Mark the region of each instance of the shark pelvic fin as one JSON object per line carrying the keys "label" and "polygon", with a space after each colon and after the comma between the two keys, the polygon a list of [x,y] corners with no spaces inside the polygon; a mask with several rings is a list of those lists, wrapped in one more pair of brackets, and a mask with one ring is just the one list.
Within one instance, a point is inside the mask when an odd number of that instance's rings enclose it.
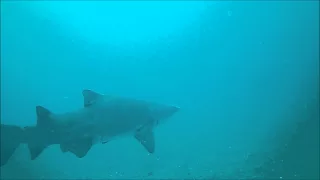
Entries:
{"label": "shark pelvic fin", "polygon": [[83,158],[88,152],[91,148],[93,144],[93,138],[89,136],[87,137],[83,137],[70,141],[66,142],[62,144],[60,144],[60,148],[62,152],[70,152],[77,156],[79,158]]}
{"label": "shark pelvic fin", "polygon": [[86,89],[82,91],[83,96],[84,100],[84,107],[86,107],[90,106],[95,103],[98,99],[100,99],[103,95],[98,93],[91,90]]}
{"label": "shark pelvic fin", "polygon": [[43,144],[29,143],[28,146],[29,151],[31,159],[32,160],[36,159],[43,151],[47,146],[48,145]]}
{"label": "shark pelvic fin", "polygon": [[155,143],[154,134],[151,126],[147,125],[142,127],[137,130],[136,131],[134,136],[144,147],[149,153],[154,153],[155,149]]}

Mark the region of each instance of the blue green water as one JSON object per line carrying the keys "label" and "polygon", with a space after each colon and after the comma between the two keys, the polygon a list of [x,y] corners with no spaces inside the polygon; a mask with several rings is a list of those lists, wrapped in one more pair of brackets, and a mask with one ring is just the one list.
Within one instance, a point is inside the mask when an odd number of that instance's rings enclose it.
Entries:
{"label": "blue green water", "polygon": [[[52,146],[46,149],[37,160],[31,161],[26,146],[21,145],[7,164],[1,168],[1,178],[10,178],[76,179],[80,178],[107,179],[146,179],[247,178],[262,177],[291,178],[316,178],[320,173],[316,170],[319,166],[318,152],[307,150],[317,148],[319,128],[313,128],[311,134],[304,134],[311,147],[303,148],[290,156],[291,149],[285,148],[286,159],[279,155],[280,149],[302,138],[291,138],[301,134],[298,126],[309,120],[316,123],[305,123],[308,129],[318,126],[319,80],[319,2],[315,1],[270,2],[266,1],[259,2],[169,1],[114,2],[108,1],[87,2],[33,1],[1,1],[1,123],[23,126],[34,125],[36,121],[35,106],[41,105],[55,112],[67,112],[81,107],[83,102],[81,91],[88,88],[102,93],[133,97],[162,103],[175,104],[181,107],[181,111],[155,130],[156,146],[156,154],[150,155],[132,137],[125,137],[109,143],[94,146],[85,158],[80,159],[69,153],[61,153],[58,146]],[[297,158],[307,156],[311,157],[312,162],[306,162]],[[295,162],[295,167],[287,165]]]}

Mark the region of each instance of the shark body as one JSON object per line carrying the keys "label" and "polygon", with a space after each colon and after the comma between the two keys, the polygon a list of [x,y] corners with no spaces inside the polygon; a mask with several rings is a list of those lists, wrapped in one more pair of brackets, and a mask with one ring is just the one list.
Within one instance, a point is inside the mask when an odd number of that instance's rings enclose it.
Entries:
{"label": "shark body", "polygon": [[[5,159],[9,156],[20,143],[24,143],[28,144],[30,155],[32,160],[37,158],[46,147],[55,144],[59,144],[62,152],[71,152],[80,158],[84,157],[95,143],[105,143],[110,141],[119,136],[130,135],[134,136],[145,148],[150,153],[154,153],[155,149],[155,143],[153,130],[155,126],[167,119],[177,112],[179,108],[175,106],[161,104],[128,98],[103,95],[90,90],[82,90],[84,101],[83,107],[75,111],[60,114],[56,114],[41,106],[36,106],[37,118],[37,122],[36,126],[27,127],[22,130],[23,138],[16,139],[15,144],[9,143],[12,148],[8,148]],[[21,130],[14,129],[17,131],[21,134]]]}

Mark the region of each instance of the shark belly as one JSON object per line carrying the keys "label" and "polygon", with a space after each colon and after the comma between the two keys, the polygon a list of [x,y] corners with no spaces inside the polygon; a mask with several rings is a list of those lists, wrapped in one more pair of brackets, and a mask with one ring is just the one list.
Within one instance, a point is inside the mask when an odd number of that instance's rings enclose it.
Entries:
{"label": "shark belly", "polygon": [[115,101],[116,102],[111,102],[103,105],[97,104],[97,106],[93,106],[91,110],[94,112],[94,119],[92,119],[93,123],[97,129],[96,134],[103,137],[107,137],[111,138],[115,136],[121,136],[131,134],[131,135],[139,128],[145,124],[149,123],[152,119],[149,115],[148,109],[144,106],[136,106],[135,104]]}

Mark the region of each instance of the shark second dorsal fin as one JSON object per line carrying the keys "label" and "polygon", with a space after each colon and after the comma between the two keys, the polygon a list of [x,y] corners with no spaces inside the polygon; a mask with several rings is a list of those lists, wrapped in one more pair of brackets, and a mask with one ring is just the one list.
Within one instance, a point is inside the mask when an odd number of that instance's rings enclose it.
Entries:
{"label": "shark second dorsal fin", "polygon": [[50,116],[52,113],[47,109],[41,106],[36,106],[37,122],[37,126],[40,127],[48,127],[52,122],[52,118],[51,120]]}
{"label": "shark second dorsal fin", "polygon": [[90,106],[96,102],[96,101],[102,97],[103,97],[103,95],[98,93],[91,90],[86,89],[82,91],[83,96],[84,100],[84,107],[86,107]]}

